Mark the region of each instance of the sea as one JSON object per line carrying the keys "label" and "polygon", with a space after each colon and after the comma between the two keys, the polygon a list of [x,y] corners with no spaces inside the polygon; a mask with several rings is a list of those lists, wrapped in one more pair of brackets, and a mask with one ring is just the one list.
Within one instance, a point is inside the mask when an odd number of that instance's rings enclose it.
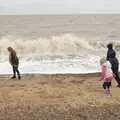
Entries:
{"label": "sea", "polygon": [[16,51],[20,61],[19,68],[21,73],[25,74],[29,74],[33,73],[37,74],[67,74],[69,73],[76,74],[93,73],[100,72],[100,65],[99,61],[101,57],[106,57],[107,51],[107,47],[106,47],[108,43],[113,43],[115,49],[117,53],[118,60],[120,60],[120,15],[114,14],[83,14],[79,15],[0,15],[0,74],[12,74],[12,68],[9,62],[9,54],[6,47],[10,46],[13,47]]}

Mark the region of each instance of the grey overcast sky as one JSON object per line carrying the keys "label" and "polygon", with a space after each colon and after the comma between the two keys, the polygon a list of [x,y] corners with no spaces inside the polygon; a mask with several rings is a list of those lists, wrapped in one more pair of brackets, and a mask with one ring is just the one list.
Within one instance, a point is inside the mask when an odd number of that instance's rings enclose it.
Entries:
{"label": "grey overcast sky", "polygon": [[87,11],[88,13],[93,12],[110,12],[119,13],[120,11],[120,0],[0,0],[0,13],[56,13],[78,13],[85,12]]}

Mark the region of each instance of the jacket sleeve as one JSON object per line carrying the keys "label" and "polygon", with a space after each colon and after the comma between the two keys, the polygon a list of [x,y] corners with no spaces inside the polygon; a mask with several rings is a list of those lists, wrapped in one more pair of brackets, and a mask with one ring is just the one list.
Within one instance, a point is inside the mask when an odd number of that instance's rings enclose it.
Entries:
{"label": "jacket sleeve", "polygon": [[103,65],[101,71],[101,81],[104,80],[105,77],[106,67],[107,66]]}
{"label": "jacket sleeve", "polygon": [[106,59],[108,62],[109,58],[109,52],[108,50]]}

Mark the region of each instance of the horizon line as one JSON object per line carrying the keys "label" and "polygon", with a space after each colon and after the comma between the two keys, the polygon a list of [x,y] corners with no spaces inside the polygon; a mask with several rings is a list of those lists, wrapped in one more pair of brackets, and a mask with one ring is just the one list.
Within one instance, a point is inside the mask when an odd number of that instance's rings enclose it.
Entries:
{"label": "horizon line", "polygon": [[[34,11],[36,10],[30,11],[25,11],[27,10],[23,11],[19,12],[21,11],[2,11],[1,10],[0,15],[23,15],[21,14],[25,15],[38,14],[46,14],[50,15],[63,14],[120,14],[120,9],[115,9],[117,10],[113,9],[106,9],[108,10],[104,9],[66,9],[58,10],[57,8],[56,12],[53,12],[53,8],[52,10],[48,9],[44,10],[46,9],[41,9],[41,13],[40,11]],[[71,11],[72,10],[74,11]]]}

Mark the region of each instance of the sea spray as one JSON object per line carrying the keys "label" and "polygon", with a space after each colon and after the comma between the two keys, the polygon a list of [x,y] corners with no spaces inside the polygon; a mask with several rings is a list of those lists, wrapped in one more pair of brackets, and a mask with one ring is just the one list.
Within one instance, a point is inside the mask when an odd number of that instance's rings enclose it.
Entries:
{"label": "sea spray", "polygon": [[[11,37],[5,36],[0,38],[0,60],[2,68],[1,69],[0,74],[6,73],[8,74],[11,68],[10,67],[8,63],[8,52],[6,48],[9,46],[11,46],[16,50],[18,55],[20,59],[20,69],[22,73],[43,73],[47,74],[60,73],[83,73],[98,72],[100,71],[99,60],[102,56],[105,56],[107,51],[106,46],[108,42],[104,41],[96,40],[97,41],[88,40],[90,39],[81,38],[73,34],[64,34],[60,36],[53,36],[49,38],[45,37],[40,37],[36,39],[31,39]],[[118,49],[120,45],[120,41],[112,41],[110,42],[114,42],[114,47]]]}

